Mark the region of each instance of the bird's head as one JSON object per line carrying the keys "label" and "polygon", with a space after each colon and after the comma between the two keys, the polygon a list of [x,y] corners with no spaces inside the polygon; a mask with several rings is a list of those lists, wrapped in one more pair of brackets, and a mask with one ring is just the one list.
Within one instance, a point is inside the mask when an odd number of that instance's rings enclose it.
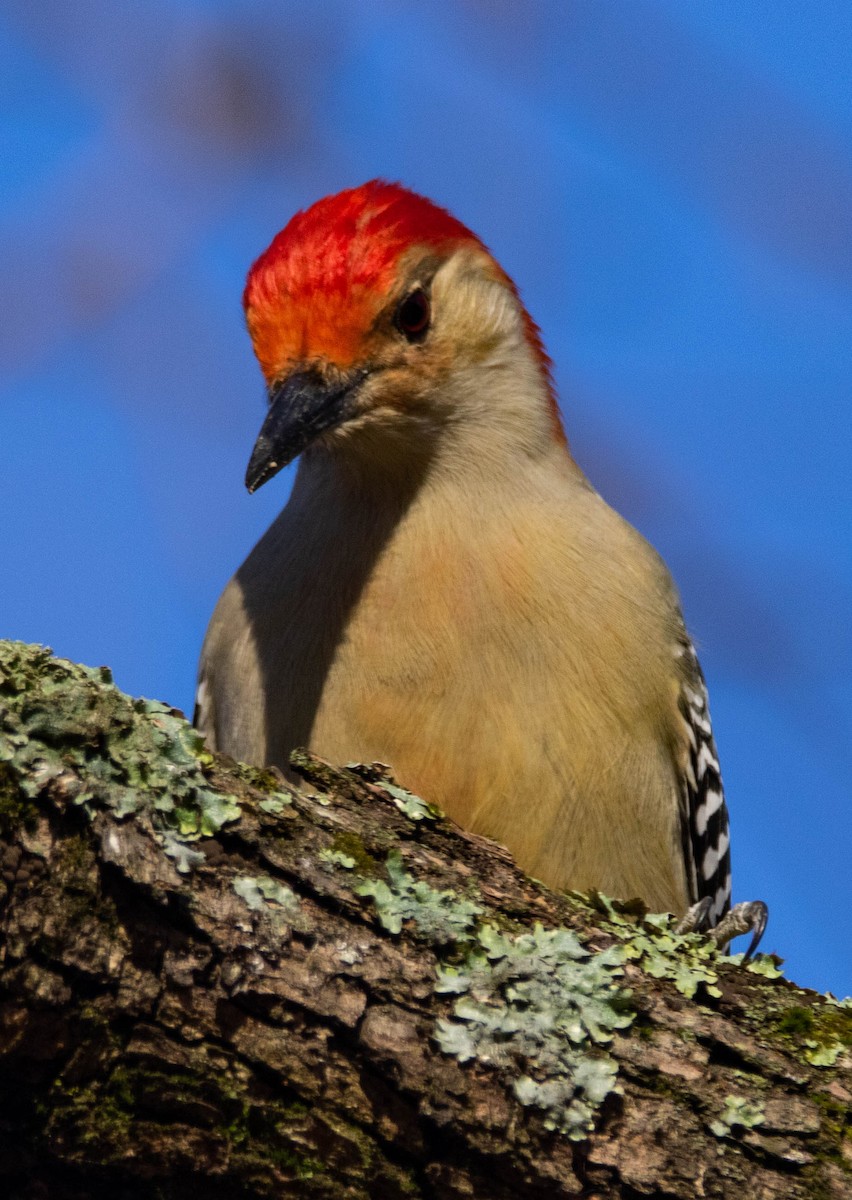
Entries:
{"label": "bird's head", "polygon": [[252,492],[309,446],[379,448],[398,457],[400,445],[422,445],[463,424],[515,421],[522,440],[532,432],[560,441],[563,437],[540,334],[522,305],[512,282],[475,235],[445,210],[395,184],[374,181],[323,199],[294,216],[250,269],[244,296],[248,329],[269,390],[269,410],[249,463],[246,482]]}

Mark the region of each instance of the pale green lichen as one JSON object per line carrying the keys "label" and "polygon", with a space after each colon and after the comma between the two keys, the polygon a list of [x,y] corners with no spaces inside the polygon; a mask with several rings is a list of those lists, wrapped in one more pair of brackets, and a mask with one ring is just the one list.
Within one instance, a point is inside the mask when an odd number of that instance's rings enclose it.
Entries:
{"label": "pale green lichen", "polygon": [[0,759],[8,785],[11,779],[19,795],[32,802],[51,781],[63,778],[72,801],[90,816],[99,808],[110,808],[119,819],[146,809],[166,851],[185,872],[200,861],[198,852],[187,849],[186,843],[218,833],[222,826],[239,818],[241,812],[235,798],[212,789],[203,773],[202,762],[209,757],[201,737],[179,712],[157,701],[130,698],[116,687],[107,668],[89,668],[53,657],[50,649],[13,642],[0,642]]}
{"label": "pale green lichen", "polygon": [[827,1044],[822,1044],[812,1039],[804,1039],[804,1057],[812,1066],[829,1067],[834,1065],[840,1055],[846,1048],[843,1043],[838,1041]]}
{"label": "pale green lichen", "polygon": [[280,816],[286,811],[286,807],[292,804],[292,794],[282,792],[278,792],[258,802],[258,806],[262,811],[272,815]]}
{"label": "pale green lichen", "polygon": [[[709,996],[717,998],[722,995],[718,985],[718,967],[722,964],[743,966],[744,954],[730,956],[722,953],[712,939],[703,933],[677,933],[678,919],[670,913],[648,913],[641,904],[622,904],[594,891],[587,896],[572,892],[573,898],[604,917],[602,925],[624,945],[628,957],[639,964],[645,972],[656,978],[669,979],[684,996],[693,998],[701,986]],[[783,974],[774,955],[759,955],[744,965],[749,972],[769,978],[778,978]]]}
{"label": "pale green lichen", "polygon": [[391,933],[400,933],[404,922],[410,922],[416,932],[437,943],[447,943],[461,940],[468,936],[477,918],[484,911],[480,906],[450,890],[439,891],[423,881],[417,881],[403,868],[401,854],[393,850],[386,859],[387,882],[379,878],[360,879],[353,887],[357,895],[372,898],[380,923]]}
{"label": "pale green lichen", "polygon": [[244,902],[250,911],[254,913],[274,939],[287,939],[292,930],[306,932],[310,927],[310,920],[303,911],[299,897],[287,886],[268,876],[253,876],[241,875],[232,880],[232,889]]}
{"label": "pale green lichen", "polygon": [[827,1004],[813,1023],[811,1032],[823,1034],[822,1038],[804,1038],[805,1051],[804,1056],[812,1065],[826,1067],[834,1066],[839,1056],[852,1050],[852,996],[839,1000],[830,993],[824,995]]}
{"label": "pale green lichen", "polygon": [[444,816],[441,809],[397,784],[393,778],[390,767],[386,764],[379,762],[366,763],[348,762],[345,768],[367,782],[376,786],[390,798],[398,809],[411,820],[415,822],[437,820]]}
{"label": "pale green lichen", "polygon": [[778,958],[771,954],[759,954],[749,961],[744,963],[745,954],[743,952],[733,955],[720,955],[720,960],[735,966],[743,966],[748,972],[768,978],[773,979],[784,977]]}
{"label": "pale green lichen", "polygon": [[[284,779],[280,771],[273,767],[262,768],[237,761],[230,764],[229,773],[250,787],[255,793],[261,793],[261,798],[256,800],[256,806],[262,812],[271,816],[293,820],[297,817],[293,804],[294,797],[293,792],[283,786]],[[210,765],[215,761],[213,756],[205,751],[198,757],[203,765]]]}
{"label": "pale green lichen", "polygon": [[731,1137],[734,1127],[750,1129],[764,1123],[765,1119],[764,1109],[761,1101],[753,1101],[743,1097],[728,1095],[725,1099],[723,1110],[719,1117],[709,1123],[709,1129],[716,1137],[721,1138]]}
{"label": "pale green lichen", "polygon": [[381,786],[390,796],[397,808],[412,821],[437,820],[443,815],[440,809],[426,802],[416,795],[388,781],[383,781]]}
{"label": "pale green lichen", "polygon": [[184,874],[189,873],[204,862],[205,857],[203,853],[193,848],[191,844],[179,837],[169,829],[160,834],[161,842],[165,853],[174,860],[177,870]]}
{"label": "pale green lichen", "polygon": [[789,1052],[816,1067],[827,1068],[833,1067],[841,1056],[852,1052],[852,1000],[839,1001],[830,994],[823,996],[820,1002],[815,1002],[803,992],[798,992],[804,1003],[786,1003],[790,996],[789,991],[784,994],[785,1002],[762,1008],[759,1015],[763,1029],[775,1040],[780,1040]]}
{"label": "pale green lichen", "polygon": [[675,931],[676,919],[670,914],[653,914],[620,905],[596,891],[589,897],[575,895],[576,899],[586,903],[605,918],[603,925],[619,939],[628,958],[638,963],[644,971],[655,978],[668,978],[683,995],[692,999],[701,985],[710,996],[719,997],[717,965],[719,954],[715,944],[704,935],[692,933],[680,934]]}
{"label": "pale green lichen", "polygon": [[545,1127],[582,1141],[593,1127],[594,1115],[606,1096],[616,1090],[617,1065],[604,1049],[616,1030],[628,1027],[636,1015],[629,1008],[629,993],[619,985],[626,953],[618,944],[596,953],[583,946],[573,931],[564,928],[546,929],[538,923],[531,931],[504,931],[476,920],[484,914],[480,905],[449,890],[438,890],[408,874],[397,851],[390,853],[386,863],[387,879],[358,879],[354,891],[373,900],[380,922],[389,932],[399,933],[404,923],[438,947],[453,944],[453,961],[439,962],[436,992],[456,996],[450,1017],[438,1019],[433,1037],[441,1050],[463,1062],[473,1061],[511,1072],[513,1094],[522,1104],[542,1110]]}
{"label": "pale green lichen", "polygon": [[531,932],[507,935],[486,924],[479,929],[464,963],[440,967],[436,991],[460,995],[453,1008],[453,1019],[439,1019],[434,1038],[442,1050],[463,1062],[471,1060],[524,1071],[512,1086],[520,1103],[543,1110],[545,1127],[567,1134],[573,1140],[583,1140],[592,1127],[595,1111],[616,1086],[617,1065],[600,1047],[611,1041],[615,1030],[630,1026],[635,1014],[629,1009],[629,994],[618,985],[625,954],[617,944],[595,954],[584,947],[573,932],[564,928],[546,929],[537,924]]}
{"label": "pale green lichen", "polygon": [[348,870],[353,869],[356,865],[356,861],[355,857],[338,850],[327,848],[320,851],[318,857],[321,861],[333,866],[339,866]]}
{"label": "pale green lichen", "polygon": [[[638,931],[623,943],[627,956],[640,963],[645,972],[655,978],[663,978],[671,980],[678,991],[688,998],[694,997],[699,986],[703,985],[708,994],[715,997],[721,997],[721,991],[717,985],[718,975],[714,965],[717,955],[715,947],[699,934],[680,935],[659,926],[656,933]],[[653,921],[653,916],[644,921]]]}
{"label": "pale green lichen", "polygon": [[253,877],[249,876],[237,876],[232,883],[233,890],[247,905],[252,911],[265,911],[269,902],[279,906],[287,914],[294,917],[300,913],[300,904],[297,896],[291,889],[268,876]]}

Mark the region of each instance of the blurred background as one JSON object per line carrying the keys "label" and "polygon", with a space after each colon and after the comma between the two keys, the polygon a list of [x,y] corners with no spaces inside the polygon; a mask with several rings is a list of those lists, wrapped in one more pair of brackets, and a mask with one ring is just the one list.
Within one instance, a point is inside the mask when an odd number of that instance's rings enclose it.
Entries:
{"label": "blurred background", "polygon": [[62,656],[112,667],[120,687],[192,709],[195,665],[207,619],[223,584],[287,498],[292,470],[250,499],[241,481],[265,409],[262,382],[243,327],[240,298],[247,267],[298,207],[377,175],[400,181],[445,205],[482,236],[517,283],[554,359],[565,422],[575,454],[600,491],[657,546],[673,570],[706,671],[732,817],[736,899],[765,898],[772,912],[765,948],[778,951],[799,984],[852,993],[852,771],[852,540],[850,536],[852,281],[852,7],[843,0],[569,0],[461,0],[428,6],[405,0],[323,0],[322,5],[265,0],[4,0],[0,9],[0,636],[50,643]]}

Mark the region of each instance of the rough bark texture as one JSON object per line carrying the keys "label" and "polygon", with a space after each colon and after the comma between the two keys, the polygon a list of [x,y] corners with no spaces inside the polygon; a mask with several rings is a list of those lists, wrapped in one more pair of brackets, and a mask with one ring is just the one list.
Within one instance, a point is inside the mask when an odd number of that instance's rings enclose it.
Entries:
{"label": "rough bark texture", "polygon": [[302,752],[295,764],[306,785],[296,792],[275,772],[253,770],[207,754],[187,726],[166,707],[128,699],[111,686],[108,673],[85,671],[32,647],[0,642],[0,914],[0,1195],[49,1198],[236,1196],[391,1198],[659,1197],[820,1198],[852,1196],[852,1010],[787,982],[731,965],[697,938],[678,939],[637,907],[557,895],[521,875],[502,848],[462,832],[373,769],[333,767]]}

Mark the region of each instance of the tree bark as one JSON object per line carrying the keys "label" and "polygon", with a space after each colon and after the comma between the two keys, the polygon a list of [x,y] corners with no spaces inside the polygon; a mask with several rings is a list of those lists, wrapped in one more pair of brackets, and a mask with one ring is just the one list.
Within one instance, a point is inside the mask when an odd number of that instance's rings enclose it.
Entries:
{"label": "tree bark", "polygon": [[778,978],[769,958],[752,971],[725,959],[695,934],[682,939],[636,904],[555,894],[521,874],[501,847],[464,832],[394,784],[382,767],[335,767],[301,751],[292,764],[305,783],[295,790],[281,776],[210,755],[175,711],[121,695],[104,671],[88,671],[21,644],[0,642],[0,1195],[25,1198],[252,1196],[448,1200],[530,1198],[852,1197],[852,1009]]}

